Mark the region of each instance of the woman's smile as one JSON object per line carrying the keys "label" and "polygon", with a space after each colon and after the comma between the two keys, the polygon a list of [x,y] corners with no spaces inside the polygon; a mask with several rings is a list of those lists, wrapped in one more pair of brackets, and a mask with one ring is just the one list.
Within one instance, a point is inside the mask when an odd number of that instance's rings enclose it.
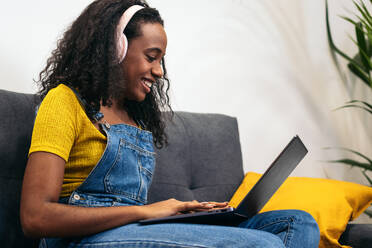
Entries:
{"label": "woman's smile", "polygon": [[152,82],[147,79],[142,79],[141,81],[144,87],[147,94],[151,92],[151,89],[154,82]]}

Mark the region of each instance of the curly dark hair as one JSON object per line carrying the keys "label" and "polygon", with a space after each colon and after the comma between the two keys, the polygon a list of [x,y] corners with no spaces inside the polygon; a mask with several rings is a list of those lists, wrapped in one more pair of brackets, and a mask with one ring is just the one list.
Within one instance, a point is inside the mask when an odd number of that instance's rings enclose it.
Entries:
{"label": "curly dark hair", "polygon": [[[100,103],[105,106],[109,106],[113,103],[109,99],[117,99],[123,95],[117,92],[125,92],[125,81],[122,68],[117,61],[116,40],[115,31],[120,18],[124,11],[133,5],[140,5],[145,7],[136,13],[123,31],[129,42],[134,38],[142,35],[141,30],[141,23],[159,23],[164,26],[163,21],[158,11],[154,8],[150,8],[144,0],[96,0],[88,6],[72,24],[57,43],[57,47],[47,61],[46,67],[40,73],[38,82],[40,95],[43,99],[49,91],[62,83],[76,90],[89,105],[89,111],[86,111],[89,118],[94,121],[93,115],[99,111]],[[167,144],[167,137],[164,131],[165,123],[162,112],[167,111],[174,115],[169,100],[169,81],[163,57],[162,61],[163,77],[156,80],[152,87],[151,93],[147,94],[144,101],[138,102],[127,100],[119,101],[121,105],[136,122],[141,124],[147,130],[153,133],[155,145],[160,148]]]}

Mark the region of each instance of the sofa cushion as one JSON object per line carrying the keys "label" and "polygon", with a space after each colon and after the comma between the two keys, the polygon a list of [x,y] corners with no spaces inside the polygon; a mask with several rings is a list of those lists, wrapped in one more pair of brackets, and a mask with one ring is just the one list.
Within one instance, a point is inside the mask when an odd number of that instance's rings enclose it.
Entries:
{"label": "sofa cushion", "polygon": [[202,114],[182,112],[176,112],[172,122],[168,123],[166,130],[169,140],[169,146],[156,151],[157,156],[154,179],[149,191],[149,202],[154,202],[171,198],[175,198],[179,200],[218,201],[228,201],[239,185],[243,178],[243,171],[238,128],[236,119],[225,115],[217,114]]}
{"label": "sofa cushion", "polygon": [[37,241],[24,238],[21,228],[19,216],[19,210],[20,196],[24,171],[26,165],[28,149],[29,149],[33,124],[35,113],[34,108],[39,102],[35,95],[10,92],[4,90],[0,90],[0,112],[1,116],[0,129],[0,166],[1,170],[0,177],[0,187],[1,191],[0,198],[0,244],[4,247],[31,247],[37,244]]}
{"label": "sofa cushion", "polygon": [[343,245],[348,245],[354,248],[365,248],[372,247],[372,224],[348,224],[348,225],[345,231],[340,238],[339,242]]}

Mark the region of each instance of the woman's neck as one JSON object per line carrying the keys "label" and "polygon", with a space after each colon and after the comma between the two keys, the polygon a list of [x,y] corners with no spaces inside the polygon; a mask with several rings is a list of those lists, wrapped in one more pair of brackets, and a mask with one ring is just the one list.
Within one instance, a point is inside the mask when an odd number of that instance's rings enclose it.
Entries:
{"label": "woman's neck", "polygon": [[101,105],[100,111],[104,116],[103,120],[109,123],[110,124],[126,124],[136,126],[138,125],[135,122],[128,114],[124,109],[120,108],[119,107],[116,101],[112,101],[112,105],[110,107]]}

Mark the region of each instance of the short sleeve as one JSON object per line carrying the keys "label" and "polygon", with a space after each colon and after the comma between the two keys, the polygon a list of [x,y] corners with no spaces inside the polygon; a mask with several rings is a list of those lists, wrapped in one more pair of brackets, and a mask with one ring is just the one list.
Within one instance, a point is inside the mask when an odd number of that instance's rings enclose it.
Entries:
{"label": "short sleeve", "polygon": [[56,88],[50,90],[43,100],[37,113],[34,125],[29,153],[29,155],[34,152],[39,151],[49,152],[57,155],[64,159],[67,163],[70,152],[76,138],[77,130],[77,107],[79,103],[74,94],[67,86],[60,85]]}

